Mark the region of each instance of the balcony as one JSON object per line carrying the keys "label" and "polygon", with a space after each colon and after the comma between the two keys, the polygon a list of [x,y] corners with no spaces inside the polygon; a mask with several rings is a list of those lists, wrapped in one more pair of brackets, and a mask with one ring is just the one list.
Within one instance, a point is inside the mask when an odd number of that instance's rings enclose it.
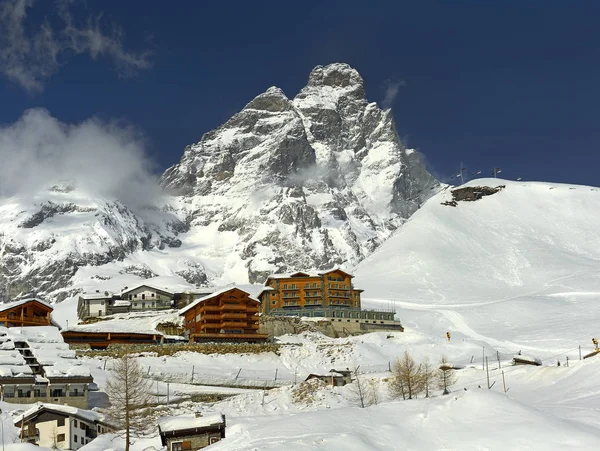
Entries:
{"label": "balcony", "polygon": [[245,310],[245,306],[240,304],[224,304],[221,306],[221,310],[224,311],[241,311]]}
{"label": "balcony", "polygon": [[239,328],[241,329],[246,328],[247,324],[244,320],[244,322],[237,322],[229,321],[227,322],[223,322],[222,324],[223,328]]}
{"label": "balcony", "polygon": [[212,305],[204,305],[200,310],[201,314],[203,312],[220,312],[221,308],[220,306]]}
{"label": "balcony", "polygon": [[247,313],[236,313],[226,312],[228,313],[223,313],[221,316],[223,320],[241,319],[245,320],[247,316]]}
{"label": "balcony", "polygon": [[247,306],[246,308],[246,312],[251,313],[257,313],[259,312],[259,308],[257,305],[256,307],[252,306]]}
{"label": "balcony", "polygon": [[221,319],[221,315],[219,314],[206,314],[201,317],[205,320],[215,320],[220,321]]}

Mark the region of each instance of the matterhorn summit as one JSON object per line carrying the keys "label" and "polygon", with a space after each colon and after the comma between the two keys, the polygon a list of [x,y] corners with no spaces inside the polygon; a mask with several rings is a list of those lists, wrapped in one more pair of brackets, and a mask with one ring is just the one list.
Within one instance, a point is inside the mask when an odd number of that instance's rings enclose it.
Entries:
{"label": "matterhorn summit", "polygon": [[308,83],[292,100],[280,89],[273,86],[252,100],[226,123],[203,136],[200,141],[187,147],[180,162],[166,171],[161,178],[161,185],[176,196],[176,208],[188,221],[194,241],[201,243],[206,257],[218,259],[225,280],[243,277],[251,282],[262,281],[268,273],[296,268],[324,268],[339,264],[354,265],[367,256],[395,231],[422,203],[438,191],[440,185],[426,170],[417,152],[405,148],[398,136],[392,114],[367,101],[363,80],[357,71],[346,64],[337,63],[314,68],[309,76]]}

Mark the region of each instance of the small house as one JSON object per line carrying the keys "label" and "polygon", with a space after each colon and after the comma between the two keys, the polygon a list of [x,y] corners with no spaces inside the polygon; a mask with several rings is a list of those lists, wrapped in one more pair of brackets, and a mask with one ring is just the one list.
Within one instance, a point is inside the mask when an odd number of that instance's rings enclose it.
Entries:
{"label": "small house", "polygon": [[331,370],[328,374],[316,374],[312,373],[304,380],[307,381],[314,379],[318,379],[322,381],[328,385],[335,386],[343,386],[347,383],[347,378],[342,374]]}
{"label": "small house", "polygon": [[196,450],[204,448],[219,441],[225,437],[226,422],[224,414],[217,414],[202,416],[199,412],[194,415],[186,415],[171,417],[166,417],[159,420],[158,425],[162,445],[166,447],[166,451],[173,451]]}
{"label": "small house", "polygon": [[76,450],[93,441],[98,435],[116,430],[116,426],[106,419],[104,415],[94,411],[76,408],[69,406],[43,403],[39,403],[17,417],[14,421],[14,425],[20,428],[19,437],[21,441],[35,444],[46,448]]}
{"label": "small house", "polygon": [[29,298],[7,303],[0,304],[0,326],[7,327],[36,326],[52,326],[51,316],[52,307],[46,303],[36,298]]}

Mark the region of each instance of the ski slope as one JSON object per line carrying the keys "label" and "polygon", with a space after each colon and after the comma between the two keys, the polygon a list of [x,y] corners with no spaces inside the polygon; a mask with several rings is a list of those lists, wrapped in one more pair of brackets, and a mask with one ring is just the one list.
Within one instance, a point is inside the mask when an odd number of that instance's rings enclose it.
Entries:
{"label": "ski slope", "polygon": [[581,346],[591,351],[591,338],[600,335],[599,314],[596,307],[600,294],[600,188],[533,182],[515,182],[492,179],[473,180],[464,186],[507,186],[497,193],[472,202],[459,201],[456,207],[440,205],[452,198],[450,188],[433,197],[391,238],[355,269],[355,285],[364,289],[364,305],[369,307],[395,307],[404,325],[441,338],[448,329],[456,340],[464,339],[501,352],[516,352],[522,349],[547,357]]}

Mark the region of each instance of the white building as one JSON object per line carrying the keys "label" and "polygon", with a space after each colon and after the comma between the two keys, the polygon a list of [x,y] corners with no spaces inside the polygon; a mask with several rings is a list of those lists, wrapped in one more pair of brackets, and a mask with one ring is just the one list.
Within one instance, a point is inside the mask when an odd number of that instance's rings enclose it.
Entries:
{"label": "white building", "polygon": [[88,408],[88,389],[93,380],[88,367],[83,366],[76,358],[75,351],[71,351],[57,328],[49,326],[37,326],[35,327],[9,328],[0,327],[0,400],[14,404],[31,404],[39,401],[70,405],[82,408]]}
{"label": "white building", "polygon": [[19,436],[22,441],[32,443],[42,447],[57,449],[76,450],[89,443],[100,434],[113,431],[117,428],[101,414],[97,412],[68,406],[43,403],[39,403],[16,418],[13,423],[20,428]]}
{"label": "white building", "polygon": [[170,289],[157,287],[147,284],[143,284],[121,292],[121,299],[131,302],[131,311],[157,310],[168,309],[172,308],[175,296],[175,292],[168,290]]}

